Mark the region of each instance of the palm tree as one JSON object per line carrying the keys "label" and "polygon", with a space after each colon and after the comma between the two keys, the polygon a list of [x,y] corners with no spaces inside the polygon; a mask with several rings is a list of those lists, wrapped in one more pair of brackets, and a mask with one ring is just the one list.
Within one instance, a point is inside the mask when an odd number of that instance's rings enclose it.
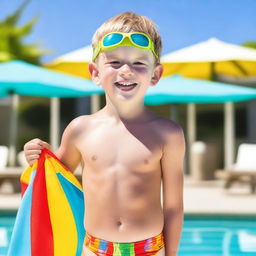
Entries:
{"label": "palm tree", "polygon": [[17,10],[12,14],[8,16],[2,21],[0,23],[0,62],[10,61],[11,60],[18,59],[26,61],[35,64],[39,65],[42,54],[49,52],[43,49],[38,49],[38,43],[28,44],[23,42],[24,37],[31,33],[34,26],[38,19],[38,15],[22,26],[17,26],[17,22],[18,22],[26,5],[31,1],[29,0],[25,0]]}
{"label": "palm tree", "polygon": [[[33,18],[24,25],[20,26],[17,25],[24,10],[30,1],[31,0],[24,0],[14,13],[8,16],[1,21],[0,22],[0,62],[4,62],[13,60],[17,59],[25,61],[33,64],[40,65],[40,60],[42,55],[49,52],[44,49],[38,48],[38,43],[33,43],[31,44],[23,42],[24,38],[29,35],[32,31],[36,22],[38,21],[39,15]],[[14,136],[9,136],[11,137],[10,144],[16,144],[16,131]],[[19,99],[17,95],[13,95],[12,102]],[[17,118],[14,113],[16,112],[12,110],[13,118]],[[28,101],[30,100],[26,98],[23,104]],[[11,164],[15,164],[15,159],[14,159]],[[40,116],[40,112],[36,114]],[[29,105],[32,106],[32,104]],[[11,141],[14,140],[14,142]]]}

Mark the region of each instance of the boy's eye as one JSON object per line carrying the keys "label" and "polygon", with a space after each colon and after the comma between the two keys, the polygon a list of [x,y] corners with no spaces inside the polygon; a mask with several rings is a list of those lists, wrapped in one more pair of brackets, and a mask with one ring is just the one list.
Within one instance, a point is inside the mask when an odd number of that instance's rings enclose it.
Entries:
{"label": "boy's eye", "polygon": [[144,63],[140,62],[135,62],[134,65],[144,65]]}
{"label": "boy's eye", "polygon": [[117,65],[121,63],[118,61],[111,61],[110,64],[115,65]]}

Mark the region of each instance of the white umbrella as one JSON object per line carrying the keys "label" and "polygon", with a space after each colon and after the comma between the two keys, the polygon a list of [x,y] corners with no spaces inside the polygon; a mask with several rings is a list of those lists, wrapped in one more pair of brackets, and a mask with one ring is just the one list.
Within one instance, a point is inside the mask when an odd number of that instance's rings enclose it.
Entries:
{"label": "white umbrella", "polygon": [[75,75],[89,79],[91,79],[90,73],[89,73],[88,69],[88,65],[92,60],[92,47],[93,46],[89,45],[88,46],[74,50],[56,58],[52,62],[45,65],[44,66],[48,68],[53,70]]}
{"label": "white umbrella", "polygon": [[165,55],[160,59],[165,69],[164,76],[170,75],[176,73],[178,73],[184,76],[205,79],[209,79],[214,73],[231,75],[237,77],[252,76],[256,76],[256,50],[224,42],[215,38],[210,38],[209,40],[187,47]]}
{"label": "white umbrella", "polygon": [[[246,48],[246,47],[235,45],[221,41],[215,38],[210,38],[209,40],[187,47],[165,55],[161,59],[161,61],[164,66],[164,76],[176,73],[189,77],[215,80],[216,73],[221,74],[230,75],[238,77],[252,76],[256,75],[256,50]],[[227,102],[225,105],[225,123],[224,121],[225,129],[224,135],[225,143],[225,168],[234,162],[234,107],[232,102]],[[195,123],[195,104],[188,104],[188,111],[189,116],[188,121],[188,136],[189,144],[192,144],[196,139],[196,130],[194,125]]]}

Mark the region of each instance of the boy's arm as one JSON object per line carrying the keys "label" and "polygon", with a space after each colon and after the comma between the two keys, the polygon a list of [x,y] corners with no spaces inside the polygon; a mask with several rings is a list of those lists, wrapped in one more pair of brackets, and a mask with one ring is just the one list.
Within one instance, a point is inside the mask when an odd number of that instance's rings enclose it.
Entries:
{"label": "boy's arm", "polygon": [[70,171],[74,172],[81,160],[81,156],[80,152],[77,147],[75,142],[77,138],[78,134],[78,127],[80,122],[79,118],[76,118],[67,126],[62,136],[61,144],[56,153],[56,155],[63,164],[67,167],[68,167]]}
{"label": "boy's arm", "polygon": [[182,230],[183,220],[183,164],[185,152],[185,141],[182,129],[179,125],[175,124],[175,125],[172,124],[168,129],[166,142],[163,149],[163,155],[161,161],[162,172],[163,178],[163,204],[164,224],[164,228],[165,254],[167,256],[176,256],[178,253],[179,243]]}

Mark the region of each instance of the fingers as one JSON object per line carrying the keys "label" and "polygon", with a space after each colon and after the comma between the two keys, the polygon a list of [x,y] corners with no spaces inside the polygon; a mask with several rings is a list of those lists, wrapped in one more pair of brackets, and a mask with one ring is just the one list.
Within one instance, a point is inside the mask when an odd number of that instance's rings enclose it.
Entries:
{"label": "fingers", "polygon": [[51,147],[48,143],[41,140],[37,138],[32,140],[31,140],[24,145],[24,151],[29,150],[39,150],[44,148],[51,149]]}
{"label": "fingers", "polygon": [[38,160],[40,155],[39,154],[31,155],[27,154],[29,155],[25,155],[26,157],[26,159],[29,164],[29,165],[33,165],[36,160]]}
{"label": "fingers", "polygon": [[48,142],[40,141],[40,143],[39,143],[43,148],[47,148],[47,149],[51,150],[51,148],[50,144],[46,143]]}
{"label": "fingers", "polygon": [[48,143],[41,140],[37,138],[32,140],[31,140],[24,145],[24,151],[26,159],[29,164],[29,165],[33,165],[34,163],[39,157],[41,153],[43,148],[47,148],[47,149],[51,150],[51,146]]}

